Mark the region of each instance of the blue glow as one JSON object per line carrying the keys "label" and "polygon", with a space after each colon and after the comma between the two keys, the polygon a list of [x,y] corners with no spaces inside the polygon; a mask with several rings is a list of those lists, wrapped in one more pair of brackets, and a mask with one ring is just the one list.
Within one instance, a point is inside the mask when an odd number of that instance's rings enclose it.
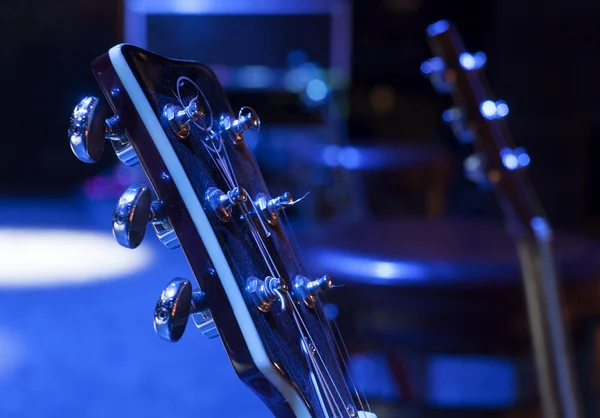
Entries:
{"label": "blue glow", "polygon": [[446,123],[450,123],[458,119],[460,115],[460,111],[459,110],[455,108],[445,110],[442,114],[442,118]]}
{"label": "blue glow", "polygon": [[428,60],[422,63],[420,68],[422,73],[426,75],[430,74],[432,72],[431,67],[431,62]]}
{"label": "blue glow", "polygon": [[247,88],[265,88],[273,84],[275,80],[275,76],[270,68],[266,66],[254,65],[248,65],[250,66],[245,66],[239,69],[237,73],[237,79],[240,86]]}
{"label": "blue glow", "polygon": [[466,70],[473,70],[478,69],[484,66],[487,60],[486,54],[482,52],[478,52],[474,55],[466,52],[459,55],[459,61],[462,67]]}
{"label": "blue glow", "polygon": [[325,99],[328,93],[328,88],[324,81],[319,79],[313,79],[307,84],[306,89],[306,93],[309,99],[316,102],[323,101],[321,100]]}
{"label": "blue glow", "polygon": [[339,156],[341,149],[338,145],[328,145],[323,149],[322,154],[322,159],[325,164],[330,167],[334,167],[339,165]]}
{"label": "blue glow", "polygon": [[434,57],[426,61],[421,64],[421,72],[426,75],[442,72],[444,70],[445,64],[442,58],[438,57]]}
{"label": "blue glow", "polygon": [[505,167],[510,170],[514,170],[518,168],[519,166],[518,160],[517,156],[511,153],[507,154],[502,157],[502,161]]}
{"label": "blue glow", "polygon": [[337,305],[332,303],[329,303],[324,305],[323,309],[325,316],[328,320],[334,320],[338,317],[339,313],[339,309]]}
{"label": "blue glow", "polygon": [[441,20],[439,21],[434,23],[427,27],[427,34],[430,36],[436,36],[448,30],[449,28],[449,22],[446,20]]}
{"label": "blue glow", "polygon": [[521,153],[523,154],[519,154],[517,158],[520,166],[525,167],[529,165],[531,160],[528,154],[526,153]]}
{"label": "blue glow", "polygon": [[497,109],[496,105],[493,101],[489,100],[486,100],[481,104],[480,109],[482,114],[486,119],[490,120],[495,118],[497,114]]}
{"label": "blue glow", "polygon": [[337,268],[337,274],[342,274],[346,277],[370,277],[375,282],[379,281],[385,283],[391,280],[420,281],[428,281],[431,274],[429,267],[425,266],[421,263],[410,260],[404,261],[390,261],[382,260],[367,256],[361,257],[355,255],[351,255],[333,250],[325,249],[320,252],[317,256],[317,262],[321,263],[326,259],[328,264],[335,260],[334,264]]}
{"label": "blue glow", "polygon": [[475,53],[474,57],[475,59],[475,68],[480,68],[484,66],[487,61],[487,57],[485,53],[480,51],[480,52]]}
{"label": "blue glow", "polygon": [[535,233],[538,237],[547,239],[551,237],[552,231],[548,223],[544,218],[540,217],[536,217],[531,220],[530,225],[534,229]]}
{"label": "blue glow", "polygon": [[362,159],[361,153],[358,149],[351,147],[344,147],[338,155],[338,159],[340,164],[344,167],[350,169],[358,168],[360,166]]}
{"label": "blue glow", "polygon": [[476,68],[476,62],[475,57],[471,54],[467,52],[460,54],[459,60],[462,67],[467,70],[471,70],[475,68]]}
{"label": "blue glow", "polygon": [[508,105],[503,101],[498,101],[494,104],[496,105],[496,110],[497,116],[501,118],[506,116],[507,114],[508,116],[509,110]]}
{"label": "blue glow", "polygon": [[526,167],[530,162],[530,157],[522,146],[515,149],[504,148],[500,151],[500,155],[504,166],[509,170],[515,170],[519,168]]}
{"label": "blue glow", "polygon": [[516,401],[518,376],[516,365],[511,361],[502,357],[483,356],[435,355],[430,357],[427,366],[427,372],[428,390],[426,396],[429,402],[435,405],[454,406],[510,406]]}

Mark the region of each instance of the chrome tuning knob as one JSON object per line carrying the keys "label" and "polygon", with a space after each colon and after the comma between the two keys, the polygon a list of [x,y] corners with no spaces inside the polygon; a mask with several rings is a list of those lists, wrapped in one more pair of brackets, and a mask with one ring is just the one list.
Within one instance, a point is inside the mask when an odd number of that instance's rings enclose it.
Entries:
{"label": "chrome tuning knob", "polygon": [[139,160],[125,132],[120,128],[118,115],[106,120],[106,113],[98,98],[91,96],[83,98],[75,108],[71,117],[68,133],[71,149],[79,160],[88,163],[97,163],[103,155],[105,139],[111,143],[119,160],[128,166],[134,166],[138,164]]}
{"label": "chrome tuning knob", "polygon": [[135,248],[139,246],[143,240],[148,222],[151,222],[159,240],[168,248],[177,248],[179,244],[176,234],[166,214],[160,201],[152,201],[151,197],[151,193],[148,187],[140,184],[134,184],[127,188],[120,198],[113,212],[113,224],[112,228],[114,237],[121,246],[128,248]]}
{"label": "chrome tuning knob", "polygon": [[166,341],[177,342],[182,336],[186,328],[189,316],[192,315],[197,327],[209,338],[214,338],[218,336],[218,332],[215,326],[205,300],[205,294],[200,290],[193,291],[190,281],[179,278],[175,278],[168,284],[162,292],[155,308],[154,315],[154,328],[158,336]]}

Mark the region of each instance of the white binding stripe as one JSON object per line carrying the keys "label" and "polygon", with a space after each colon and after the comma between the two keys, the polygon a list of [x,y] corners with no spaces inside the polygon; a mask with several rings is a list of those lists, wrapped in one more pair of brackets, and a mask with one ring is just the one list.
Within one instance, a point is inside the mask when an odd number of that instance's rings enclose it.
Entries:
{"label": "white binding stripe", "polygon": [[286,381],[272,365],[259,336],[230,267],[222,250],[216,236],[187,176],[151,107],[121,52],[122,43],[110,49],[109,54],[110,60],[125,89],[128,93],[134,105],[172,177],[212,261],[233,309],[235,315],[253,360],[259,370],[282,394],[286,398],[297,418],[311,418],[309,410],[291,385]]}

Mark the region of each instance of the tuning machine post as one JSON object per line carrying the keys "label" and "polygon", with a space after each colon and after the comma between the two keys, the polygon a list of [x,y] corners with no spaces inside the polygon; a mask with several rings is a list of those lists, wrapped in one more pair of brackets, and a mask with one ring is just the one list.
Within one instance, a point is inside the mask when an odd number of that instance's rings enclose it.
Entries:
{"label": "tuning machine post", "polygon": [[158,200],[152,201],[151,196],[151,192],[147,186],[138,184],[134,184],[127,188],[120,198],[113,212],[113,234],[118,243],[126,248],[135,248],[139,246],[143,240],[148,222],[151,222],[159,240],[168,248],[172,249],[180,246],[174,230],[168,218],[164,212],[163,203]]}
{"label": "tuning machine post", "polygon": [[263,217],[268,223],[273,224],[277,222],[279,212],[284,209],[293,205],[297,202],[293,198],[289,192],[286,192],[281,195],[271,199],[265,193],[259,193],[255,200],[255,205]]}
{"label": "tuning machine post", "polygon": [[215,338],[219,335],[206,302],[206,295],[200,290],[193,291],[190,281],[179,278],[174,278],[163,290],[156,305],[154,312],[154,328],[158,336],[166,341],[177,342],[182,336],[186,328],[189,316],[191,315],[196,325],[203,333],[208,338]]}
{"label": "tuning machine post", "polygon": [[219,138],[223,135],[227,135],[232,140],[234,144],[239,144],[243,140],[245,131],[250,130],[254,132],[260,131],[261,125],[260,119],[256,111],[248,106],[244,106],[239,110],[237,119],[232,119],[229,115],[225,114],[220,117],[219,122],[220,130],[211,134],[209,137],[211,140],[215,140]]}
{"label": "tuning machine post", "polygon": [[110,142],[117,156],[121,162],[130,167],[138,164],[139,160],[126,133],[120,126],[118,115],[107,119],[104,105],[95,96],[87,96],[79,102],[72,114],[68,133],[71,149],[78,159],[87,163],[95,163],[99,161],[103,154],[106,139]]}
{"label": "tuning machine post", "polygon": [[294,279],[293,286],[293,292],[297,301],[305,303],[308,307],[312,308],[316,305],[318,293],[321,290],[325,290],[333,288],[333,282],[329,275],[325,275],[312,281],[308,278],[304,276],[299,275]]}

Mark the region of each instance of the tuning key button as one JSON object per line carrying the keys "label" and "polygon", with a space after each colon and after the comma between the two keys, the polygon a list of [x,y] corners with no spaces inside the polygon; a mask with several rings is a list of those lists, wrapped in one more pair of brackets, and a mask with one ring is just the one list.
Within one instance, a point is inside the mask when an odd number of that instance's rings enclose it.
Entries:
{"label": "tuning key button", "polygon": [[129,248],[137,248],[141,243],[144,237],[150,214],[151,200],[151,194],[149,188],[143,185],[135,184],[127,188],[120,198],[113,212],[113,234],[118,243],[124,247]]}
{"label": "tuning key button", "polygon": [[165,213],[161,201],[151,201],[151,192],[147,186],[138,184],[134,184],[127,188],[120,198],[113,213],[113,234],[118,243],[126,248],[137,248],[141,243],[145,235],[147,225],[149,221],[151,222],[159,240],[169,249],[180,247],[174,230],[168,218]]}
{"label": "tuning key button", "polygon": [[96,97],[89,96],[84,98],[75,108],[71,117],[70,125],[68,133],[72,150],[79,160],[88,163],[95,163],[101,158],[104,148],[104,143],[105,123],[99,101]]}
{"label": "tuning key button", "polygon": [[99,161],[103,154],[105,139],[110,141],[119,159],[128,166],[134,166],[140,162],[125,132],[120,128],[118,115],[107,119],[104,107],[97,97],[89,96],[83,99],[75,108],[72,114],[68,133],[72,150],[79,160],[88,163],[94,163]]}
{"label": "tuning key button", "polygon": [[162,292],[155,308],[154,315],[154,327],[156,332],[159,337],[167,341],[176,342],[181,338],[184,332],[188,321],[188,318],[191,314],[197,326],[207,337],[212,338],[217,337],[218,333],[215,326],[205,300],[205,294],[200,290],[193,291],[190,281],[179,278],[174,278],[165,288]]}

